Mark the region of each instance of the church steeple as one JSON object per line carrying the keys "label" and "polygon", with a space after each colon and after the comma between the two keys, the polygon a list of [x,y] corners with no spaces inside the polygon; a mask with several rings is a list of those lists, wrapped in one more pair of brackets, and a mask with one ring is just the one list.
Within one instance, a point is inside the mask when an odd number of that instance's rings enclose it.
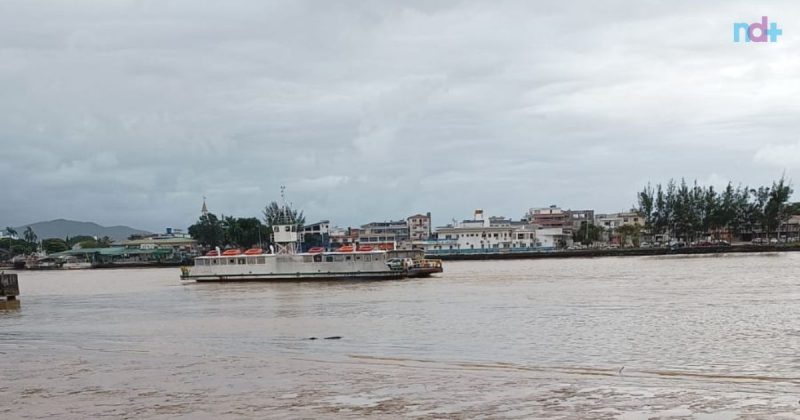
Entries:
{"label": "church steeple", "polygon": [[206,203],[206,197],[203,197],[203,202],[201,212],[202,215],[205,216],[208,214],[208,211]]}

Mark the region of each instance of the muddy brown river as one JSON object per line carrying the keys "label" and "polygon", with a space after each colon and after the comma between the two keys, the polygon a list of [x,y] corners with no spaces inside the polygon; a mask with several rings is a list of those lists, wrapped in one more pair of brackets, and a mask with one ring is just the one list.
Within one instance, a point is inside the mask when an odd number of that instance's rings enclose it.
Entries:
{"label": "muddy brown river", "polygon": [[445,263],[445,273],[436,278],[374,282],[181,284],[178,269],[98,270],[20,273],[21,308],[0,311],[0,419],[47,418],[161,418],[165,419],[312,418],[599,418],[616,419],[677,418],[715,419],[800,417],[800,253],[785,254],[454,262]]}

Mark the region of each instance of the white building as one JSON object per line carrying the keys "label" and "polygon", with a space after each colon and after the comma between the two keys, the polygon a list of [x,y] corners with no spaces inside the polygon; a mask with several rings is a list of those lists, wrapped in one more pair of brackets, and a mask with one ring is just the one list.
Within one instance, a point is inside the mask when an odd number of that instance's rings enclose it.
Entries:
{"label": "white building", "polygon": [[424,241],[429,239],[432,233],[431,228],[431,213],[429,212],[426,214],[417,214],[406,218],[409,232],[409,239],[412,241]]}
{"label": "white building", "polygon": [[4,230],[0,230],[0,239],[8,238],[13,239],[19,239],[18,236],[19,235],[10,235]]}
{"label": "white building", "polygon": [[476,210],[473,219],[459,222],[446,226],[437,228],[436,232],[437,240],[424,242],[425,249],[433,253],[460,252],[464,253],[530,251],[542,249],[551,249],[555,247],[563,232],[561,228],[541,228],[525,222],[512,221],[508,219],[495,217],[485,218],[482,210]]}
{"label": "white building", "polygon": [[643,226],[644,224],[644,220],[642,216],[636,212],[620,212],[622,213],[600,214],[595,215],[595,225],[600,226],[606,229],[615,229],[624,225]]}

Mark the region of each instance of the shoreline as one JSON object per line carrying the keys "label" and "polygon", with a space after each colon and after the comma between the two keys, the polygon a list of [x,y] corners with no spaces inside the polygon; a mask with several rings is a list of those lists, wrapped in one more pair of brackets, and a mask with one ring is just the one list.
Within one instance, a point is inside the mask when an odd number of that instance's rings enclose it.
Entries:
{"label": "shoreline", "polygon": [[718,247],[689,247],[672,250],[668,248],[630,248],[608,249],[570,250],[543,252],[509,252],[454,254],[427,254],[425,258],[438,259],[445,261],[470,260],[536,259],[551,259],[613,257],[638,256],[692,255],[715,254],[795,252],[800,251],[800,243],[790,245],[741,245]]}

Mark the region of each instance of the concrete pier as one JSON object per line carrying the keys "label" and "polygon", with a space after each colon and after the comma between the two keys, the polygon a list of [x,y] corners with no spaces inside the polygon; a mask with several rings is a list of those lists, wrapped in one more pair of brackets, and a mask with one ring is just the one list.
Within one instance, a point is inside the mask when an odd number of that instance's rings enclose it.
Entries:
{"label": "concrete pier", "polygon": [[18,274],[12,274],[0,273],[0,309],[18,309],[20,305],[17,298],[19,295]]}

